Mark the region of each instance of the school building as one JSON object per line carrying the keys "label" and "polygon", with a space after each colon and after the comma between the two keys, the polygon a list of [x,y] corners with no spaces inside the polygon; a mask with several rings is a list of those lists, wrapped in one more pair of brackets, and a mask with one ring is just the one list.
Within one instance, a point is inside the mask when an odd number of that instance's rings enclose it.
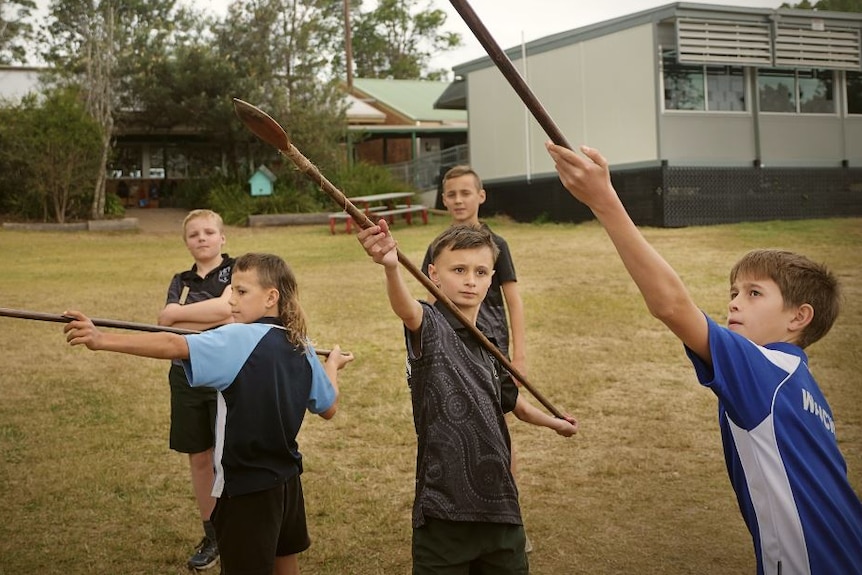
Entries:
{"label": "school building", "polygon": [[[862,14],[783,9],[744,8],[679,2],[553,35],[505,51],[572,146],[584,143],[601,150],[610,162],[615,186],[637,224],[669,227],[747,221],[862,215],[862,65],[859,60]],[[489,196],[482,213],[505,213],[518,220],[582,221],[593,216],[562,188],[543,145],[548,138],[489,57],[485,57],[454,67],[456,79],[435,103],[438,107],[468,110],[470,162],[483,179]]]}

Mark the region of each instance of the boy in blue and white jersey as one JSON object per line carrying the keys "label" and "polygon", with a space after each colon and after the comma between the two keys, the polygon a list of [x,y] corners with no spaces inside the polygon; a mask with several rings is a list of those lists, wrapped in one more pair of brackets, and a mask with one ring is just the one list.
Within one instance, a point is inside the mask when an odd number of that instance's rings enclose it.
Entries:
{"label": "boy in blue and white jersey", "polygon": [[210,520],[214,526],[224,575],[298,575],[298,553],[310,547],[301,482],[302,462],[296,439],[307,409],[329,420],[337,411],[337,371],[354,358],[334,346],[323,367],[307,339],[305,316],[298,301],[297,282],[292,272],[280,257],[268,254],[246,254],[235,261],[231,281],[230,304],[234,322],[196,335],[183,336],[171,333],[121,334],[100,332],[86,316],[73,310],[67,314],[75,319],[64,327],[69,344],[154,358],[181,360],[190,385],[216,388],[217,392],[213,495],[217,500]]}
{"label": "boy in blue and white jersey", "polygon": [[862,574],[862,506],[848,479],[846,464],[839,449],[831,409],[810,372],[804,348],[825,336],[838,316],[840,294],[837,280],[827,269],[798,254],[776,250],[756,250],[745,255],[732,269],[727,328],[718,326],[696,306],[678,275],[641,235],[626,212],[611,183],[607,162],[597,150],[581,146],[583,157],[570,150],[550,143],[546,144],[562,182],[572,195],[589,207],[606,230],[652,314],[663,322],[684,344],[701,384],[712,390],[719,400],[719,419],[727,468],[742,514],[753,539],[759,575]]}

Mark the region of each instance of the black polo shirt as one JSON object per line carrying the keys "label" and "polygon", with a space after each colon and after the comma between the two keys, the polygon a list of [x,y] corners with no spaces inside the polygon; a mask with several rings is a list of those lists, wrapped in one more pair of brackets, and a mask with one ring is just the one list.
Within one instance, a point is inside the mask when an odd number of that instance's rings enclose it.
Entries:
{"label": "black polo shirt", "polygon": [[[167,293],[166,304],[177,303],[182,305],[194,303],[220,297],[231,281],[232,268],[234,264],[234,258],[229,257],[228,254],[222,254],[222,262],[218,267],[212,270],[204,277],[198,276],[196,263],[190,269],[174,275]],[[188,288],[187,294],[183,295],[184,288]]]}

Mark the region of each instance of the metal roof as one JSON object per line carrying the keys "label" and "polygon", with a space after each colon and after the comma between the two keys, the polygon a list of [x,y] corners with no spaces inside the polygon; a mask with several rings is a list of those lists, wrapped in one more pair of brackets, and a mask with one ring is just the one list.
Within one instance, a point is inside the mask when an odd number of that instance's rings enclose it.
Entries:
{"label": "metal roof", "polygon": [[386,119],[386,114],[374,107],[351,94],[346,94],[346,100],[347,106],[346,115],[349,123],[383,123]]}
{"label": "metal roof", "polygon": [[450,85],[446,82],[415,80],[370,79],[354,79],[353,84],[353,92],[355,96],[379,109],[386,108],[408,121],[417,123],[428,122],[435,122],[443,124],[466,124],[467,120],[466,110],[442,110],[434,108],[434,103],[447,88]]}
{"label": "metal roof", "polygon": [[463,77],[459,76],[452,82],[434,103],[435,109],[462,110],[466,110],[466,101],[467,93],[466,82]]}
{"label": "metal roof", "polygon": [[[768,23],[771,27],[775,23],[784,23],[791,25],[811,26],[812,20],[827,20],[840,26],[851,28],[862,28],[862,14],[855,13],[778,8],[774,9],[677,2],[656,7],[631,14],[543,37],[525,44],[523,48],[519,45],[504,50],[506,56],[512,60],[520,59],[523,51],[532,56],[648,23],[654,23],[684,18],[715,18]],[[467,110],[466,76],[472,72],[496,65],[488,55],[452,67],[456,78],[440,96],[434,104],[438,109]]]}
{"label": "metal roof", "polygon": [[[712,4],[698,4],[687,2],[676,2],[567,31],[554,34],[526,43],[524,49],[528,55],[535,55],[644,24],[687,17],[736,18],[747,20],[798,22],[809,24],[812,19],[840,22],[845,26],[856,28],[862,27],[862,14],[857,13],[805,10],[785,8],[753,8]],[[484,56],[453,67],[453,71],[456,77],[495,65],[489,56]],[[504,50],[507,56],[513,60],[521,58],[522,47],[518,45]]]}

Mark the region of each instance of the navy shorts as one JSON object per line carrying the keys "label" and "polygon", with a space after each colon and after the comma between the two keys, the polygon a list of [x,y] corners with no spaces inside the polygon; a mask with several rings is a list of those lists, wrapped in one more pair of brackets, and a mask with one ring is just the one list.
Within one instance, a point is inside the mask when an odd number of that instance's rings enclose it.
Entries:
{"label": "navy shorts", "polygon": [[183,453],[198,453],[206,451],[214,446],[214,433],[217,405],[217,393],[215,389],[204,387],[191,387],[181,366],[172,364],[169,373],[169,379],[171,394],[171,421],[169,445],[171,449]]}
{"label": "navy shorts", "polygon": [[272,575],[276,557],[296,554],[305,550],[310,546],[303,495],[300,477],[296,475],[277,487],[263,491],[232,497],[221,497],[217,499],[211,518],[216,534],[222,567],[226,575]]}

